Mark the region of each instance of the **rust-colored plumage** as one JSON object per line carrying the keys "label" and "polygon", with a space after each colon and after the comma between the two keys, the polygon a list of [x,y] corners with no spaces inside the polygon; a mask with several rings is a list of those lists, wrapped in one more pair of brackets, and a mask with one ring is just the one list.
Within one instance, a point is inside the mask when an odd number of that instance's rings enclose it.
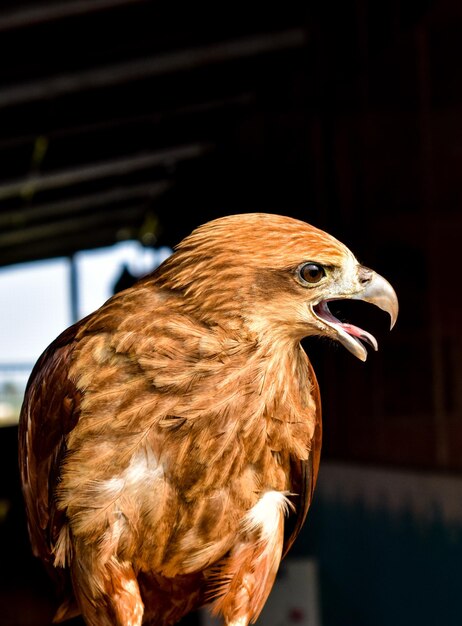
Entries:
{"label": "rust-colored plumage", "polygon": [[397,299],[390,285],[377,274],[359,265],[350,251],[335,238],[303,222],[278,215],[248,214],[220,218],[196,229],[156,271],[131,288],[114,296],[101,308],[60,335],[42,355],[31,374],[21,413],[19,450],[23,489],[33,550],[45,563],[63,596],[54,621],[62,621],[81,612],[89,626],[169,625],[206,602],[229,624],[244,626],[257,618],[271,590],[279,564],[297,536],[309,508],[318,472],[321,444],[321,412],[317,381],[300,339],[310,335],[325,335],[339,341],[361,360],[367,356],[360,339],[376,348],[375,338],[358,328],[335,320],[328,308],[328,300],[346,298],[366,299],[397,317]]}

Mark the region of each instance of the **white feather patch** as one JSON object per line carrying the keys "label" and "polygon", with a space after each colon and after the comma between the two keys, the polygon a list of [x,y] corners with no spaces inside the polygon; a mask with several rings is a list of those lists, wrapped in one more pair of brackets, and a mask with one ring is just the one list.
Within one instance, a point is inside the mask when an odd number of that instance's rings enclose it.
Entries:
{"label": "white feather patch", "polygon": [[249,622],[249,616],[245,615],[228,622],[228,626],[247,626]]}
{"label": "white feather patch", "polygon": [[260,539],[265,541],[269,540],[277,533],[282,516],[286,516],[291,508],[293,509],[293,505],[288,499],[289,492],[270,491],[266,491],[259,500],[248,512],[244,519],[243,528],[244,532],[251,532],[260,531]]}
{"label": "white feather patch", "polygon": [[105,497],[111,497],[118,498],[125,487],[150,486],[155,481],[163,477],[164,473],[163,467],[159,463],[152,450],[145,448],[137,451],[135,455],[132,457],[129,465],[120,475],[100,482],[98,488],[101,494]]}
{"label": "white feather patch", "polygon": [[132,458],[130,464],[122,475],[127,484],[135,484],[139,482],[150,481],[156,480],[162,477],[164,474],[163,468],[150,448],[145,448],[139,450]]}

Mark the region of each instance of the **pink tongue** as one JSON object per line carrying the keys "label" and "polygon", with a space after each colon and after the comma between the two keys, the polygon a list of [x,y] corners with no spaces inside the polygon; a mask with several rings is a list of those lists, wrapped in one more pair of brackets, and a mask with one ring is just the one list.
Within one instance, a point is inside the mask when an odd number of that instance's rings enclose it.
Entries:
{"label": "pink tongue", "polygon": [[341,323],[339,324],[349,335],[357,337],[362,340],[369,344],[374,350],[378,351],[378,345],[377,341],[374,336],[360,328],[348,323]]}
{"label": "pink tongue", "polygon": [[359,337],[363,336],[364,332],[362,329],[351,324],[345,323],[340,323],[339,325],[346,330],[349,334],[354,336]]}

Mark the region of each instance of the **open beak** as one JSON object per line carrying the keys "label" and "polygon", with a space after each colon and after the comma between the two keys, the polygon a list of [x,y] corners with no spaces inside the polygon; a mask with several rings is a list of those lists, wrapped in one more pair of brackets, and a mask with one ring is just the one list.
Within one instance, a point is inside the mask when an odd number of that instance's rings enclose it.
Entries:
{"label": "open beak", "polygon": [[329,309],[328,302],[335,300],[344,299],[362,300],[375,305],[389,314],[391,321],[390,330],[395,324],[397,319],[399,306],[396,294],[390,283],[378,274],[367,268],[360,266],[359,271],[360,284],[363,286],[357,291],[321,301],[313,307],[314,314],[325,324],[335,331],[336,338],[341,344],[362,361],[366,360],[367,352],[363,344],[364,343],[377,350],[378,344],[374,336],[362,329],[349,323],[343,323],[334,316]]}

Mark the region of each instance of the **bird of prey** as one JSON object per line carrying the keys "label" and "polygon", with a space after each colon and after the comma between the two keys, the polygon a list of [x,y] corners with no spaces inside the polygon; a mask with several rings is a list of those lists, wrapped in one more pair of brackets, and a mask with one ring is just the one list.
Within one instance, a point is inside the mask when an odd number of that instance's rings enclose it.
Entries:
{"label": "bird of prey", "polygon": [[19,450],[21,477],[32,547],[56,581],[61,596],[55,623],[80,614],[89,626],[169,626],[205,603],[230,626],[245,626],[256,621],[271,591],[280,562],[295,540],[305,520],[317,479],[321,447],[321,409],[317,379],[300,340],[317,334],[337,341],[359,359],[366,360],[365,343],[377,350],[376,339],[366,331],[337,319],[329,309],[330,301],[344,299],[364,300],[388,312],[393,326],[398,313],[398,301],[392,286],[375,272],[359,264],[350,250],[335,238],[305,222],[271,213],[232,214],[206,223],[189,234],[161,266],[133,286],[113,296],[102,307],[63,332],[41,355],[28,382],[20,419]]}

